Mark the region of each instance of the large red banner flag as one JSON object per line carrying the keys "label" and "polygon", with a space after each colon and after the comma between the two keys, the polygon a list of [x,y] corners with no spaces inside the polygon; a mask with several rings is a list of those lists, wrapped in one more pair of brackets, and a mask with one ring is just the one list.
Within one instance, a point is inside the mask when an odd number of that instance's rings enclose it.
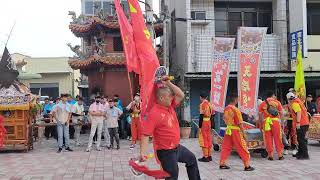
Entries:
{"label": "large red banner flag", "polygon": [[150,33],[145,24],[143,15],[139,4],[137,0],[128,0],[131,19],[132,20],[133,34],[136,47],[137,54],[139,58],[141,67],[140,69],[141,73],[140,83],[141,87],[141,96],[142,100],[141,107],[141,114],[143,118],[149,109],[155,103],[154,90],[154,76],[156,69],[160,66],[159,61],[152,43],[152,38]]}
{"label": "large red banner flag", "polygon": [[260,71],[260,66],[262,50],[262,47],[267,29],[263,27],[240,27],[238,30],[238,40],[239,56],[238,85],[239,105],[240,111],[249,115],[254,115],[257,111],[257,101],[259,89]]}
{"label": "large red banner flag", "polygon": [[129,72],[134,72],[138,74],[140,74],[140,66],[133,37],[133,30],[131,25],[126,17],[119,0],[114,0],[117,15],[120,28],[121,36],[123,44],[126,60],[127,68]]}
{"label": "large red banner flag", "polygon": [[223,113],[224,112],[226,95],[227,91],[229,77],[231,52],[232,51],[234,46],[235,38],[221,38],[217,37],[213,39],[214,56],[212,69],[211,86],[211,102],[215,111]]}

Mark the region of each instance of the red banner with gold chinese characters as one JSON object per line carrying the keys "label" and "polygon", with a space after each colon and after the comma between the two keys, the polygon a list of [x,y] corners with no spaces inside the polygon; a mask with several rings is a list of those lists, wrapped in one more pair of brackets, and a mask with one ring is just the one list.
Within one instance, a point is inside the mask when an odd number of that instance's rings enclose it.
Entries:
{"label": "red banner with gold chinese characters", "polygon": [[260,70],[260,65],[262,50],[262,46],[267,29],[263,27],[240,27],[238,30],[238,47],[239,51],[238,82],[238,88],[239,102],[238,104],[241,112],[251,115],[255,114],[257,110],[257,100],[259,88]]}
{"label": "red banner with gold chinese characters", "polygon": [[211,86],[211,102],[215,111],[223,113],[225,105],[225,101],[227,90],[229,77],[230,67],[230,63],[231,51],[233,50],[234,46],[235,39],[233,38],[218,38],[218,37],[213,39],[214,56],[212,69]]}

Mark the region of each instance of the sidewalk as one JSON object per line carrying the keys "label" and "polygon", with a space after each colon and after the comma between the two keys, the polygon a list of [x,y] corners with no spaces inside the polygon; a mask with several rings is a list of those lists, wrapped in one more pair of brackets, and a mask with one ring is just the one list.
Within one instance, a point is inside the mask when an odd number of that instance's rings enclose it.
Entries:
{"label": "sidewalk", "polygon": [[[107,180],[136,180],[153,179],[145,176],[139,177],[133,177],[128,165],[129,158],[138,156],[138,149],[129,150],[129,141],[125,140],[121,141],[121,150],[111,150],[104,148],[100,152],[93,150],[89,153],[85,152],[86,146],[75,147],[72,143],[73,152],[63,152],[57,155],[56,140],[43,140],[42,144],[35,144],[34,149],[27,153],[0,153],[0,180],[16,180],[20,179],[27,180],[69,180],[73,179],[78,180],[82,179]],[[257,169],[252,172],[244,172],[242,163],[238,156],[234,154],[231,157],[229,163],[232,169],[228,170],[219,170],[218,166],[219,158],[219,152],[213,152],[213,161],[209,163],[199,163],[200,173],[203,180],[222,179],[249,179],[268,180],[272,177],[273,180],[282,179],[302,179],[307,180],[311,179],[320,180],[320,144],[314,141],[310,141],[309,149],[311,160],[297,160],[287,154],[285,161],[268,161],[260,157],[260,154],[252,154],[252,165]],[[182,140],[181,144],[183,144],[196,154],[197,158],[201,157],[201,152],[196,138],[195,139]],[[184,180],[188,179],[184,164],[179,164],[180,170],[179,179]],[[159,168],[152,159],[148,165],[153,168]],[[87,140],[87,136],[83,136],[82,139]]]}

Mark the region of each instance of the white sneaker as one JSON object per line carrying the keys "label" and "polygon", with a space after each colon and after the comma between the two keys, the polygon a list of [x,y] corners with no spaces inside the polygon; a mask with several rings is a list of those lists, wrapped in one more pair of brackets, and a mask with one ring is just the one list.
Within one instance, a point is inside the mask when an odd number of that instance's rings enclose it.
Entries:
{"label": "white sneaker", "polygon": [[129,148],[131,149],[131,150],[135,148],[135,144],[131,144]]}
{"label": "white sneaker", "polygon": [[91,148],[87,148],[86,151],[86,152],[90,152],[91,150]]}
{"label": "white sneaker", "polygon": [[79,142],[76,143],[77,146],[81,146],[81,143]]}
{"label": "white sneaker", "polygon": [[296,155],[298,151],[295,149],[292,151],[293,156],[294,155]]}
{"label": "white sneaker", "polygon": [[286,155],[288,155],[288,150],[284,150],[283,154]]}
{"label": "white sneaker", "polygon": [[97,147],[97,151],[101,151],[103,150],[99,147],[98,149]]}

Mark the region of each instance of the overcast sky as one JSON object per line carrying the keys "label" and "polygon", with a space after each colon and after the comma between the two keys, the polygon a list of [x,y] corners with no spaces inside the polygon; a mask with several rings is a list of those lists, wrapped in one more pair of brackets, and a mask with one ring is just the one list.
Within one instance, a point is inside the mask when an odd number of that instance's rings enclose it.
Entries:
{"label": "overcast sky", "polygon": [[[14,28],[10,39],[8,43],[8,48],[11,53],[19,53],[35,57],[45,57],[68,56],[73,56],[73,54],[66,45],[67,43],[80,44],[80,39],[75,37],[71,32],[68,27],[71,20],[70,16],[68,16],[68,11],[75,11],[78,15],[81,11],[81,0],[0,0],[0,49],[1,57],[4,46],[12,26],[16,21],[16,24]],[[155,11],[158,11],[159,0],[153,0],[155,8]]]}

